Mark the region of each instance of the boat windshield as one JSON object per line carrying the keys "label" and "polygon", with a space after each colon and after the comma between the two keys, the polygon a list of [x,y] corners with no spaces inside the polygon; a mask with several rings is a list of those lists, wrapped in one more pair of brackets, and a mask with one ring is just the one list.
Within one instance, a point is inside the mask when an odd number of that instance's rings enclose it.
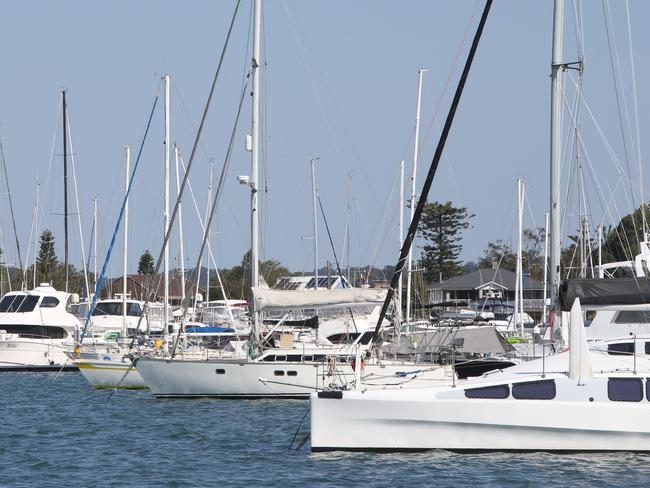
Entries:
{"label": "boat windshield", "polygon": [[39,296],[31,295],[7,295],[0,302],[0,313],[21,313],[33,311],[39,299]]}
{"label": "boat windshield", "polygon": [[[92,315],[95,316],[107,315],[120,316],[122,315],[122,302],[105,302],[103,303],[98,303],[93,311]],[[141,312],[141,308],[139,304],[130,302],[132,303],[127,303],[127,316],[134,316],[138,317]]]}

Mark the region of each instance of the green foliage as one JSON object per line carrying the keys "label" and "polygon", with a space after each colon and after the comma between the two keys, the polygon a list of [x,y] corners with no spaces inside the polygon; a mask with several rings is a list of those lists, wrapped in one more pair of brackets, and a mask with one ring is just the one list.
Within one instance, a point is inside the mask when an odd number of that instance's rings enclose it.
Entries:
{"label": "green foliage", "polygon": [[496,268],[508,270],[515,272],[516,268],[516,255],[509,244],[498,238],[496,241],[488,243],[486,248],[484,251],[484,256],[479,259],[479,268]]}
{"label": "green foliage", "polygon": [[141,256],[139,260],[138,270],[138,274],[145,275],[150,275],[154,273],[154,260],[149,250],[145,250],[145,251]]}
{"label": "green foliage", "polygon": [[[537,280],[543,280],[543,257],[545,233],[544,227],[533,229],[524,229],[522,235],[522,268],[524,273]],[[516,272],[516,266],[517,260],[516,253],[509,244],[500,239],[493,242],[489,242],[483,254],[483,257],[479,259],[479,268],[492,268],[496,267],[514,272]]]}
{"label": "green foliage", "polygon": [[420,265],[425,268],[425,278],[430,282],[437,281],[441,278],[446,279],[462,273],[462,263],[459,259],[462,248],[460,241],[460,233],[470,227],[469,221],[474,215],[469,213],[466,207],[454,207],[450,201],[445,203],[433,202],[425,205],[420,226],[420,232],[424,239],[423,254]]}
{"label": "green foliage", "polygon": [[[623,217],[617,226],[607,229],[604,233],[605,238],[602,249],[602,259],[604,263],[631,260],[639,253],[639,242],[643,240],[642,231],[642,208],[638,207],[634,212]],[[650,222],[650,209],[646,203],[644,207],[647,222]]]}
{"label": "green foliage", "polygon": [[44,281],[52,283],[54,287],[54,279],[57,274],[57,258],[55,250],[55,241],[54,236],[51,230],[45,229],[41,234],[39,241],[39,251],[36,263],[37,281]]}
{"label": "green foliage", "polygon": [[[220,270],[222,280],[226,293],[228,299],[239,299],[252,301],[251,282],[251,254],[250,250],[243,256],[241,264],[230,268]],[[259,267],[260,275],[270,287],[274,286],[280,277],[287,276],[291,274],[288,269],[279,262],[271,259],[259,263]],[[215,278],[210,280],[210,299],[224,299],[222,290],[217,279]]]}

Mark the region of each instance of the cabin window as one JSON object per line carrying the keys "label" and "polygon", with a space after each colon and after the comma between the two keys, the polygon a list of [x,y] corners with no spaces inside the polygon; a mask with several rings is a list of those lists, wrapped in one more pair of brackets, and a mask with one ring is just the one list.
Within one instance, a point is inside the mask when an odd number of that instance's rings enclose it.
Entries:
{"label": "cabin window", "polygon": [[62,339],[68,336],[66,330],[61,327],[51,326],[28,325],[16,324],[18,325],[8,324],[3,324],[0,328],[11,334],[17,334],[22,337],[31,338],[43,338]]}
{"label": "cabin window", "polygon": [[215,370],[216,374],[225,374],[225,369],[222,369],[220,368]]}
{"label": "cabin window", "polygon": [[556,395],[556,386],[554,380],[544,380],[540,381],[536,381],[519,383],[514,383],[512,386],[512,394],[515,399],[549,400],[554,399]]}
{"label": "cabin window", "polygon": [[16,311],[20,313],[30,312],[34,310],[39,300],[38,296],[27,295],[19,306]]}
{"label": "cabin window", "polygon": [[620,311],[615,318],[614,322],[618,324],[632,324],[630,323],[639,324],[643,324],[650,323],[650,311],[638,311],[629,310],[625,311]]}
{"label": "cabin window", "polygon": [[275,361],[286,361],[287,359],[287,357],[283,355],[282,356],[278,355],[276,356],[275,357]]}
{"label": "cabin window", "polygon": [[40,306],[42,308],[54,308],[60,304],[59,300],[55,297],[51,297],[47,296],[42,299]]}
{"label": "cabin window", "polygon": [[616,343],[608,344],[608,355],[622,355],[629,356],[634,354],[634,342],[626,342],[624,343]]}
{"label": "cabin window", "polygon": [[643,387],[642,380],[637,378],[610,378],[608,381],[608,396],[609,400],[614,401],[638,402],[643,399]]}
{"label": "cabin window", "polygon": [[297,371],[287,371],[287,376],[297,376]]}
{"label": "cabin window", "polygon": [[645,354],[650,354],[650,342],[645,342]]}
{"label": "cabin window", "polygon": [[39,296],[23,295],[10,295],[4,297],[0,303],[0,312],[15,313],[21,313],[33,311],[39,299]]}
{"label": "cabin window", "polygon": [[105,302],[103,303],[98,303],[92,313],[92,316],[101,316],[105,315],[122,316],[122,302]]}
{"label": "cabin window", "polygon": [[504,399],[509,397],[510,390],[508,385],[497,385],[479,388],[465,389],[465,396],[468,398],[491,399]]}
{"label": "cabin window", "polygon": [[305,355],[307,356],[303,356],[303,361],[313,361],[314,359],[315,358],[311,355]]}
{"label": "cabin window", "polygon": [[285,374],[285,372],[281,370],[275,370],[274,373],[275,376],[284,376]]}
{"label": "cabin window", "polygon": [[275,355],[268,355],[263,358],[263,361],[267,362],[271,362],[275,361]]}
{"label": "cabin window", "polygon": [[141,314],[141,308],[139,304],[131,302],[132,303],[127,303],[127,314],[128,316],[132,316],[139,317]]}
{"label": "cabin window", "polygon": [[287,357],[287,361],[294,362],[300,362],[302,358],[302,356],[300,355],[288,355]]}
{"label": "cabin window", "polygon": [[326,360],[326,357],[327,356],[318,354],[313,356],[313,360],[317,362],[321,362]]}
{"label": "cabin window", "polygon": [[7,312],[14,299],[16,298],[16,295],[6,295],[0,302],[0,312]]}

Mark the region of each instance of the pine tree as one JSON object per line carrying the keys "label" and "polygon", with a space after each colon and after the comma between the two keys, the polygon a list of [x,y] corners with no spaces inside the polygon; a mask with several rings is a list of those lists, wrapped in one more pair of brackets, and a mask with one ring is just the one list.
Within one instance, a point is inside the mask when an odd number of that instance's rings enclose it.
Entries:
{"label": "pine tree", "polygon": [[57,264],[57,257],[55,251],[55,245],[54,236],[51,230],[45,229],[42,233],[39,240],[39,252],[36,263],[37,275],[40,281],[47,281],[51,282],[55,273]]}
{"label": "pine tree", "polygon": [[145,250],[145,252],[141,256],[139,261],[138,270],[138,274],[145,275],[150,275],[154,273],[154,261],[152,256],[149,250]]}
{"label": "pine tree", "polygon": [[425,276],[429,283],[455,276],[462,272],[461,262],[459,258],[462,248],[459,234],[470,227],[469,219],[475,216],[469,213],[466,207],[456,208],[449,202],[443,203],[434,202],[426,204],[422,214],[421,227],[421,234],[426,242],[422,248],[424,252],[420,263],[425,269]]}

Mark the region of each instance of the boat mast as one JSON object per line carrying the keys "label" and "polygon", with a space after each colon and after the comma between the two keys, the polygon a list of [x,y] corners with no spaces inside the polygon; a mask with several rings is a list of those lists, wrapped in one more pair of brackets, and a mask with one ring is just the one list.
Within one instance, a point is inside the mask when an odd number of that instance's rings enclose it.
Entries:
{"label": "boat mast", "polygon": [[[261,0],[254,0],[254,22],[252,66],[252,128],[251,137],[252,141],[251,154],[251,177],[250,181],[251,193],[251,286],[255,287],[259,286],[259,277],[258,244],[259,234],[258,195],[259,131],[259,74],[261,19]],[[253,336],[256,341],[256,334],[258,333],[259,315],[253,303]]]}
{"label": "boat mast", "polygon": [[414,237],[418,227],[425,204],[443,152],[462,94],[487,18],[492,4],[492,0],[487,0],[460,78],[447,116],[441,132],[435,152],[416,205],[414,215],[410,222],[390,284],[372,337],[372,342],[376,344],[382,324],[389,307],[392,302],[396,288],[410,252]]}
{"label": "boat mast", "polygon": [[562,102],[561,98],[562,80],[561,76],[563,68],[562,59],[564,0],[554,0],[552,60],[551,65],[551,115],[550,138],[550,234],[551,241],[550,258],[550,296],[552,309],[557,309],[559,296],[561,243],[560,236],[561,226],[560,203],[561,141],[561,112]]}
{"label": "boat mast", "polygon": [[[416,182],[419,146],[419,137],[420,119],[421,101],[423,73],[428,70],[419,69],[418,76],[418,91],[416,111],[414,147],[412,174],[411,179],[411,205],[410,220],[412,221],[415,213],[416,199]],[[407,264],[407,279],[406,302],[406,321],[411,322],[411,287],[412,259],[413,253],[410,249]]]}
{"label": "boat mast", "polygon": [[525,187],[524,182],[520,177],[517,180],[518,191],[517,204],[518,228],[518,243],[517,254],[516,275],[515,298],[515,319],[514,323],[515,329],[519,328],[519,332],[523,337],[523,274],[522,245],[524,196]]}
{"label": "boat mast", "polygon": [[[183,238],[184,236],[182,216],[182,202],[179,202],[178,217],[179,215],[179,248],[180,258],[181,304],[185,304],[185,276],[184,249]],[[180,196],[180,158],[178,146],[174,144],[176,178],[177,198]]]}
{"label": "boat mast", "polygon": [[350,242],[351,238],[350,234],[351,228],[351,198],[352,178],[351,174],[348,174],[348,187],[347,210],[347,254],[347,276],[348,286],[351,286],[350,275]]}
{"label": "boat mast", "polygon": [[[170,160],[170,142],[171,138],[170,133],[170,74],[164,74],[164,129],[165,133],[164,146],[164,213],[163,220],[164,236],[167,236],[169,228],[169,182]],[[169,301],[169,245],[164,246],[164,262],[163,269],[164,277],[163,284],[164,288],[163,311],[163,325],[166,331],[169,323],[169,315],[168,311]]]}
{"label": "boat mast", "polygon": [[317,157],[313,157],[310,159],[311,169],[312,191],[313,222],[314,238],[314,276],[315,282],[314,287],[316,291],[318,288],[318,232],[317,209],[316,204],[317,196],[316,192],[315,167],[315,163],[321,158]]}
{"label": "boat mast", "polygon": [[[36,240],[37,236],[36,236],[39,227],[38,222],[39,218],[40,198],[40,183],[41,182],[37,181],[36,186],[36,192],[34,212],[35,226],[35,236],[34,245],[36,250]],[[35,257],[33,265],[33,288],[36,289],[37,277],[37,261]]]}
{"label": "boat mast", "polygon": [[123,278],[122,301],[122,337],[126,337],[128,334],[127,317],[127,300],[128,278],[127,272],[128,254],[128,217],[129,213],[128,194],[128,189],[130,177],[131,147],[127,145],[125,148],[126,155],[125,164],[125,204],[124,223],[123,246]]}
{"label": "boat mast", "polygon": [[549,241],[548,237],[549,229],[549,213],[545,213],[545,235],[544,244],[545,248],[544,255],[543,283],[543,303],[542,320],[542,324],[547,324],[547,292],[548,270],[548,249]]}
{"label": "boat mast", "polygon": [[[398,228],[399,236],[398,241],[399,249],[401,249],[403,240],[404,206],[404,176],[405,160],[400,160],[400,185],[399,208],[399,230]],[[396,304],[396,313],[397,323],[401,323],[402,305],[403,281],[401,275],[398,284]]]}
{"label": "boat mast", "polygon": [[210,257],[211,253],[210,242],[210,230],[208,221],[212,204],[213,178],[214,161],[211,159],[210,166],[210,175],[207,199],[207,204],[205,217],[206,227],[206,245],[208,249],[208,253],[206,255],[206,277],[205,279],[206,293],[205,303],[210,302]]}
{"label": "boat mast", "polygon": [[98,197],[92,198],[93,204],[93,223],[94,231],[93,252],[94,256],[93,267],[94,281],[94,285],[96,285],[98,277],[97,270],[97,249],[98,231],[97,218],[98,214],[97,209]]}
{"label": "boat mast", "polygon": [[65,284],[65,292],[68,292],[69,271],[68,266],[69,260],[68,237],[68,196],[67,192],[68,188],[67,175],[67,116],[66,112],[67,108],[66,99],[66,91],[62,90],[62,106],[63,128],[63,169],[64,219],[64,262]]}

